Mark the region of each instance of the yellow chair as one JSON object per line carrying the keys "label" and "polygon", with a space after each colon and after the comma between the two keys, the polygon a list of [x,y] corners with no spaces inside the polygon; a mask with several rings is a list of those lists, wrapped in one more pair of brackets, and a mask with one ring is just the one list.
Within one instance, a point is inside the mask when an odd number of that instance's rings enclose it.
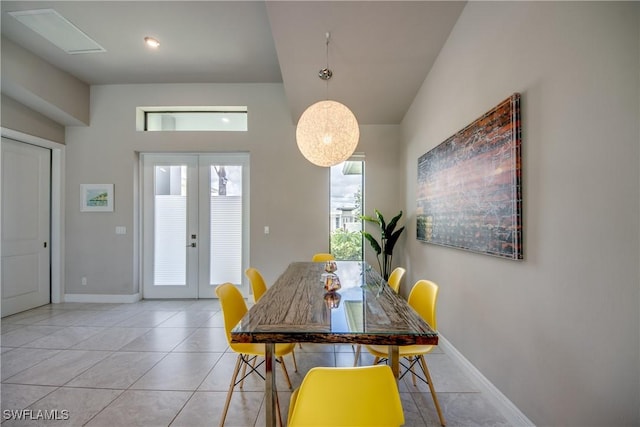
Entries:
{"label": "yellow chair", "polygon": [[[437,329],[436,312],[436,305],[439,288],[434,282],[427,280],[420,280],[415,283],[408,298],[408,304],[435,330]],[[400,378],[409,370],[412,374],[414,386],[416,385],[416,374],[414,370],[414,365],[418,364],[426,378],[417,377],[428,384],[442,427],[446,425],[444,417],[441,411],[437,397],[429,371],[425,360],[424,355],[432,351],[434,347],[433,345],[409,345],[399,347],[399,357],[408,359],[410,364]],[[365,345],[365,348],[375,357],[374,364],[376,364],[380,361],[388,356],[388,346],[376,345]]]}
{"label": "yellow chair", "polygon": [[392,289],[397,293],[399,293],[401,282],[406,272],[405,268],[400,267],[396,267],[392,272],[389,277],[387,281]]}
{"label": "yellow chair", "polygon": [[[235,386],[239,384],[241,389],[245,377],[244,373],[247,368],[251,369],[248,375],[255,373],[264,379],[264,376],[256,369],[265,361],[261,361],[256,368],[254,360],[258,357],[264,357],[265,351],[264,344],[248,343],[231,343],[231,331],[240,321],[248,310],[243,297],[239,290],[232,283],[226,283],[217,287],[215,292],[219,299],[223,314],[225,331],[229,347],[238,354],[234,370],[232,376],[223,412],[220,422],[220,427],[224,426],[224,424],[232,395]],[[275,349],[275,356],[281,367],[290,390],[292,387],[283,358],[283,356],[292,352],[294,348],[294,344],[276,344]],[[241,364],[243,367],[243,374],[241,380],[237,380]],[[278,414],[281,425],[282,423],[278,405]]]}
{"label": "yellow chair", "polygon": [[336,259],[335,258],[332,254],[328,253],[316,253],[312,258],[312,262],[320,262],[333,261]]}
{"label": "yellow chair", "polygon": [[253,298],[254,303],[258,301],[267,290],[267,287],[264,279],[260,272],[256,268],[250,267],[245,272],[246,276],[249,278],[252,290]]}
{"label": "yellow chair", "polygon": [[[389,285],[394,291],[395,293],[399,292],[400,285],[406,271],[403,267],[396,267],[392,272],[389,277],[387,281]],[[359,358],[361,351],[361,345],[358,344],[355,350],[354,364],[353,367],[357,366]]]}
{"label": "yellow chair", "polygon": [[314,367],[307,373],[300,386],[291,396],[288,419],[288,427],[302,426],[374,426],[383,427],[399,426],[404,424],[404,415],[396,381],[390,368],[385,365],[360,367]]}

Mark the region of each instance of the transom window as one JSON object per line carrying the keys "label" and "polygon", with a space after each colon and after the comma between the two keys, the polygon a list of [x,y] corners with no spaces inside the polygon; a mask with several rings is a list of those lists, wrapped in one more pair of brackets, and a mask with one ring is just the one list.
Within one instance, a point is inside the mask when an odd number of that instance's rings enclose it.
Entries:
{"label": "transom window", "polygon": [[137,130],[147,131],[248,131],[248,116],[246,106],[234,107],[138,107]]}

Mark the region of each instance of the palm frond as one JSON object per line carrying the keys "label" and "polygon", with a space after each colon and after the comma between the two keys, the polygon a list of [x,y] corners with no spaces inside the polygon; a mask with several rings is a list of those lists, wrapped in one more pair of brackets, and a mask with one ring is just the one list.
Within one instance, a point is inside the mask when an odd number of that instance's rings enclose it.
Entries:
{"label": "palm frond", "polygon": [[381,246],[380,245],[376,239],[369,233],[365,231],[362,231],[363,236],[368,240],[372,248],[373,248],[377,255],[381,254],[382,250]]}

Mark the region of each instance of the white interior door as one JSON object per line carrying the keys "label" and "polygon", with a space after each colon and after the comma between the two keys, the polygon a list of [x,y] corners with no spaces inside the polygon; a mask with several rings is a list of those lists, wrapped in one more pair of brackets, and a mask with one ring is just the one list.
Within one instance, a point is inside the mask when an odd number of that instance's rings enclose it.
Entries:
{"label": "white interior door", "polygon": [[51,175],[51,150],[2,138],[2,240],[1,244],[2,298],[2,317],[49,303],[51,298],[50,279],[50,197]]}
{"label": "white interior door", "polygon": [[203,155],[144,154],[142,158],[143,168],[143,294],[144,298],[215,298],[214,288],[219,284],[229,282],[236,284],[246,294],[247,285],[243,273],[248,263],[248,155],[225,154]]}

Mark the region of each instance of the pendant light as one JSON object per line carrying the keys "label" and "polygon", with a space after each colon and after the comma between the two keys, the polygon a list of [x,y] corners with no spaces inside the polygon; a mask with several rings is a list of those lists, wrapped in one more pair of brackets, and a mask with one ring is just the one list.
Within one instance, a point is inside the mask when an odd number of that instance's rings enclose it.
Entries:
{"label": "pendant light", "polygon": [[297,125],[296,134],[297,145],[303,156],[313,164],[324,167],[330,167],[345,161],[352,155],[357,146],[359,138],[359,129],[357,119],[348,107],[336,101],[328,100],[328,81],[334,73],[329,69],[329,47],[330,33],[326,33],[326,46],[327,66],[319,71],[318,77],[327,82],[327,100],[317,102],[308,107],[302,114]]}

